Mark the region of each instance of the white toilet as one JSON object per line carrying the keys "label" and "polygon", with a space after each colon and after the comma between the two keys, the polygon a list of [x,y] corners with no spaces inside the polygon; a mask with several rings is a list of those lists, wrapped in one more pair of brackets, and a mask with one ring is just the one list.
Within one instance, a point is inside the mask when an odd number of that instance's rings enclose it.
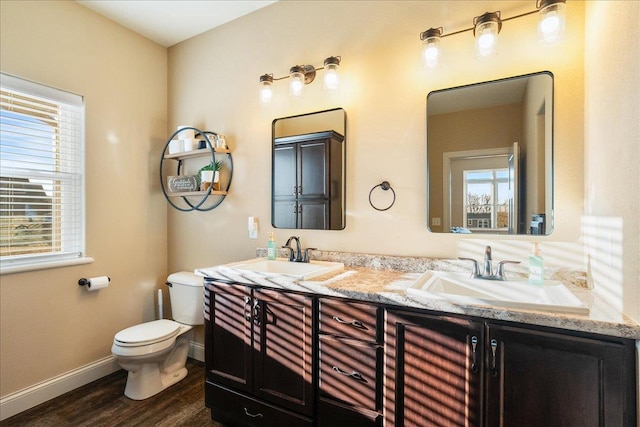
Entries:
{"label": "white toilet", "polygon": [[173,320],[163,319],[144,323],[124,329],[116,334],[113,342],[112,353],[121,367],[129,371],[124,394],[133,400],[142,400],[150,397],[185,378],[188,372],[185,366],[189,349],[189,339],[186,333],[191,330],[193,325],[200,325],[204,324],[203,311],[203,278],[189,272],[180,272],[169,275],[168,282]]}

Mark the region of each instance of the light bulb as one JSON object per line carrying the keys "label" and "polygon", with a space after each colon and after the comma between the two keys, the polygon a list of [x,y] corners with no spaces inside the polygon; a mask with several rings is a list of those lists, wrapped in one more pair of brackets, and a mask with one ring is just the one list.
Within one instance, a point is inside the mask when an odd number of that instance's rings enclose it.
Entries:
{"label": "light bulb", "polygon": [[289,93],[291,97],[297,98],[301,97],[303,93],[303,89],[305,82],[304,69],[299,66],[291,67],[290,74]]}
{"label": "light bulb", "polygon": [[273,79],[272,75],[267,74],[260,76],[260,83],[259,100],[261,105],[267,105],[271,103],[273,97],[273,93],[272,88]]}
{"label": "light bulb", "polygon": [[324,60],[324,66],[325,71],[324,78],[324,86],[325,90],[332,91],[336,91],[339,87],[340,80],[338,70],[341,58],[339,57],[330,57]]}
{"label": "light bulb", "polygon": [[540,10],[540,16],[538,26],[538,38],[541,42],[550,44],[561,40],[564,34],[565,24],[566,21],[565,16],[565,5],[564,0],[554,2],[551,0],[543,1]]}
{"label": "light bulb", "polygon": [[437,68],[440,63],[440,40],[442,33],[442,28],[433,29],[435,28],[431,28],[420,35],[420,36],[423,41],[422,62],[425,67],[431,69]]}
{"label": "light bulb", "polygon": [[476,51],[478,58],[483,59],[491,57],[495,54],[499,32],[501,28],[501,21],[498,12],[490,13],[488,12],[483,15],[474,19],[474,30]]}
{"label": "light bulb", "polygon": [[260,100],[262,104],[270,104],[272,100],[273,96],[273,94],[272,89],[270,85],[266,85],[261,88],[260,93]]}

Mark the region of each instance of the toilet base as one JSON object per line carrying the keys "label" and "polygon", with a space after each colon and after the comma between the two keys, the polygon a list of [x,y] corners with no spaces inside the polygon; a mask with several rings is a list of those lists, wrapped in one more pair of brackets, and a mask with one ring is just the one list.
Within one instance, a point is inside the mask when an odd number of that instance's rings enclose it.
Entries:
{"label": "toilet base", "polygon": [[170,350],[168,355],[158,355],[151,360],[147,360],[146,363],[139,364],[121,359],[118,361],[123,368],[129,370],[124,395],[133,400],[143,400],[151,397],[157,394],[180,381],[186,377],[188,372],[185,367],[188,354],[189,345],[189,341],[184,335],[177,337],[174,347]]}

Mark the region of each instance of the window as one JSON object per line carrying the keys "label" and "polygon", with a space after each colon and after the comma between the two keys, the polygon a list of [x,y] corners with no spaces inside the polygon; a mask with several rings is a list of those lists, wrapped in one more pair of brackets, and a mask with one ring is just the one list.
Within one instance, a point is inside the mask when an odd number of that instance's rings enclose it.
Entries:
{"label": "window", "polygon": [[477,229],[506,229],[509,225],[509,169],[490,169],[488,170],[474,170],[464,171],[464,193],[465,197],[464,204],[464,212],[468,228]]}
{"label": "window", "polygon": [[82,97],[1,73],[0,88],[0,260],[2,272],[35,269],[81,259],[84,255],[84,107]]}

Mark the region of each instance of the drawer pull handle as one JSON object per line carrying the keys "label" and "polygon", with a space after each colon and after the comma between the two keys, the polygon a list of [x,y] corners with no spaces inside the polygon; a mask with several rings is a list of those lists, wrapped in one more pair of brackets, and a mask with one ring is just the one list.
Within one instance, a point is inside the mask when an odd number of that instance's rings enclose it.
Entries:
{"label": "drawer pull handle", "polygon": [[253,418],[262,418],[263,416],[263,414],[262,413],[258,413],[254,414],[250,413],[246,407],[243,407],[245,414],[246,415]]}
{"label": "drawer pull handle", "polygon": [[364,378],[360,373],[356,371],[352,371],[351,373],[344,371],[338,367],[333,365],[332,369],[338,373],[352,378],[357,380],[361,382],[367,382]]}
{"label": "drawer pull handle", "polygon": [[342,319],[341,318],[337,316],[333,316],[332,318],[339,323],[343,324],[347,324],[359,329],[367,329],[365,325],[361,322],[357,320],[354,320],[350,322]]}

